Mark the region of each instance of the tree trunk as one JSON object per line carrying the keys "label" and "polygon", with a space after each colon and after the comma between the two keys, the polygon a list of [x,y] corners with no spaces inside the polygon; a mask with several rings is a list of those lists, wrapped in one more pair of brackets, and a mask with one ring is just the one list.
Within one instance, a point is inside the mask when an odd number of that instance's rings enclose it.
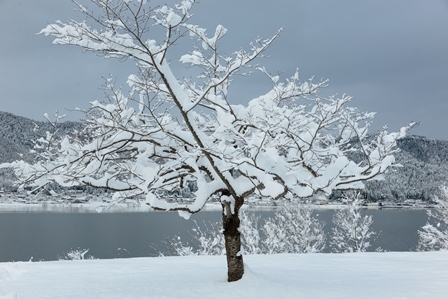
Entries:
{"label": "tree trunk", "polygon": [[241,279],[244,273],[244,269],[243,258],[241,250],[241,235],[238,229],[239,227],[240,221],[238,213],[240,209],[235,209],[234,213],[229,213],[230,211],[223,206],[223,213],[222,217],[225,241],[226,254],[228,271],[228,281],[230,282],[237,281]]}

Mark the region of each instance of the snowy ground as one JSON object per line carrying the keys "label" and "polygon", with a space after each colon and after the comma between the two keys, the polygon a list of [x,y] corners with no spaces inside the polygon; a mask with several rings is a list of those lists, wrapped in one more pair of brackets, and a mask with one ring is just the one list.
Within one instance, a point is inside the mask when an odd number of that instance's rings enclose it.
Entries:
{"label": "snowy ground", "polygon": [[39,262],[0,263],[0,299],[77,298],[81,299],[94,298],[175,298],[190,299],[207,298],[327,298],[448,298],[448,252],[398,253],[321,254],[283,255],[258,255],[245,257],[246,273],[241,281],[233,283],[226,282],[225,258],[221,256],[140,258],[129,259]]}

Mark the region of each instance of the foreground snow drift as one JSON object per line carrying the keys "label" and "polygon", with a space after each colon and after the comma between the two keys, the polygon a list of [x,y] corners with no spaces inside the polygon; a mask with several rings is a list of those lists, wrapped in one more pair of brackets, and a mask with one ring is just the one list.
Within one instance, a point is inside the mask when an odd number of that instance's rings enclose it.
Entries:
{"label": "foreground snow drift", "polygon": [[400,253],[313,254],[294,255],[290,254],[245,256],[246,273],[241,281],[233,283],[226,282],[226,264],[224,256],[161,257],[157,258],[141,258],[106,260],[0,263],[0,299],[75,298],[134,298],[242,298],[426,298],[448,298],[448,252],[425,252],[413,253]]}

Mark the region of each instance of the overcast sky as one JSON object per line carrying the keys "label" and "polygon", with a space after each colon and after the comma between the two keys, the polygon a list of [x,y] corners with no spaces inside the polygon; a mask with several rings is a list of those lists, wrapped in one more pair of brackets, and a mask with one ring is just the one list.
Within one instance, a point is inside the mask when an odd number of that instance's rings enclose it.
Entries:
{"label": "overcast sky", "polygon": [[[221,24],[230,30],[224,42],[226,51],[236,50],[247,45],[258,36],[268,38],[281,27],[285,28],[281,35],[267,52],[271,56],[260,61],[272,73],[290,76],[298,66],[302,80],[311,77],[329,79],[330,86],[324,94],[348,94],[354,97],[352,104],[361,110],[378,112],[375,118],[375,129],[387,125],[392,131],[413,121],[420,121],[420,126],[411,133],[434,138],[448,140],[448,0],[442,0],[331,0],[224,0],[203,0],[192,9],[195,15],[191,21],[214,32],[216,25]],[[111,74],[122,80],[133,71],[133,64],[104,59],[71,46],[53,46],[51,38],[36,34],[49,23],[70,18],[82,20],[82,16],[74,10],[74,4],[69,0],[44,0],[34,1],[0,0],[0,19],[2,31],[0,43],[0,110],[42,121],[45,112],[52,114],[57,110],[68,115],[68,120],[78,120],[82,114],[66,111],[77,107],[87,108],[90,101],[103,99],[102,78]],[[248,80],[234,87],[232,94],[241,102],[266,92],[270,84],[262,80]],[[78,0],[82,5],[91,6],[90,0]]]}

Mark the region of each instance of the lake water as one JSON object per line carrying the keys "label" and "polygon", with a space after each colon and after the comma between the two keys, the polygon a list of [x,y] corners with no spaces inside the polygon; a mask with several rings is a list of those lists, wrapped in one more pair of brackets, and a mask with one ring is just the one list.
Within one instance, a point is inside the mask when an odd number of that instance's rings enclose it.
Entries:
{"label": "lake water", "polygon": [[[194,224],[194,219],[199,223],[220,221],[221,212],[213,211],[204,211],[193,216],[189,221],[179,217],[177,213],[157,212],[82,213],[78,212],[0,212],[0,262],[16,261],[41,260],[56,260],[62,257],[69,251],[79,249],[89,249],[88,254],[96,258],[117,258],[158,256],[160,251],[166,252],[165,240],[176,235],[187,236]],[[428,218],[425,210],[386,209],[384,210],[362,210],[363,214],[373,215],[373,230],[382,232],[370,249],[374,251],[378,246],[388,251],[410,251],[416,247],[418,240],[417,231],[426,223]],[[328,234],[331,229],[333,210],[318,210],[318,218],[326,223],[325,229]],[[253,211],[263,217],[274,215],[274,211]]]}

